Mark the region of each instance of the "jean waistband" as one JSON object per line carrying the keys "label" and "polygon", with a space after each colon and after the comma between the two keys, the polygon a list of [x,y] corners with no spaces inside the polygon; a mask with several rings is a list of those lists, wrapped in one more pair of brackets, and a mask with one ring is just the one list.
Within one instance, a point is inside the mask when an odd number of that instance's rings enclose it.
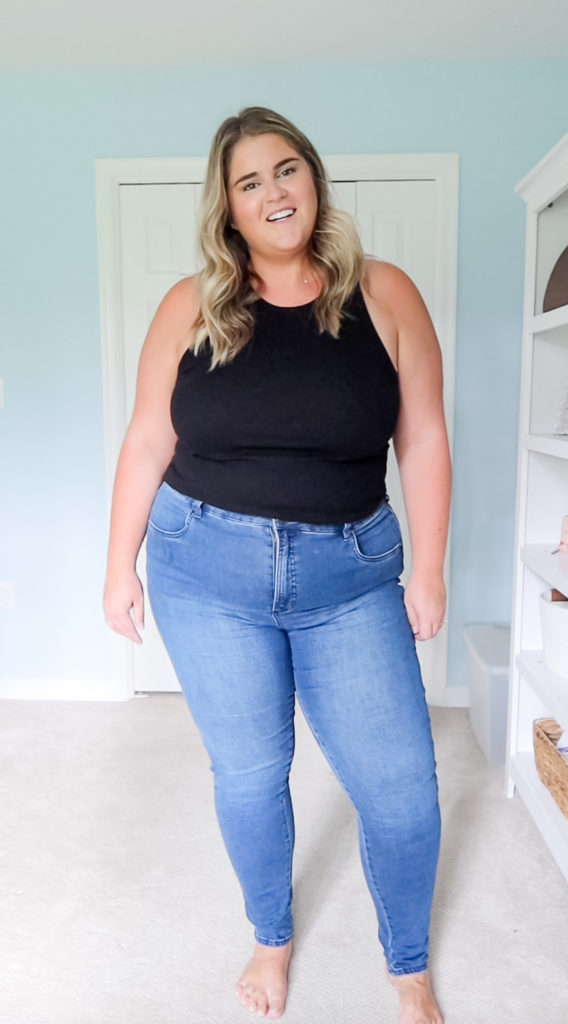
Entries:
{"label": "jean waistband", "polygon": [[[253,527],[291,529],[297,532],[337,534],[344,534],[348,530],[361,528],[369,524],[389,507],[387,498],[383,498],[375,509],[365,517],[357,520],[352,520],[337,524],[319,524],[300,521],[286,520],[247,513],[241,513],[212,505],[200,499],[185,495],[181,495],[189,505],[194,516],[200,518],[203,514]],[[163,487],[171,487],[166,482]]]}

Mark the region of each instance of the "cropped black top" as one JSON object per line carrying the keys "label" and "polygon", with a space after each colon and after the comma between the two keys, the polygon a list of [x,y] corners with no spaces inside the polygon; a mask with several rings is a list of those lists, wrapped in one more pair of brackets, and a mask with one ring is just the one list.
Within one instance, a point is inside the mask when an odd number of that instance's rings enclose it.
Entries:
{"label": "cropped black top", "polygon": [[260,298],[255,305],[254,335],[232,362],[208,372],[211,356],[209,345],[197,356],[188,350],[181,359],[171,404],[172,421],[178,438],[174,456],[164,480],[180,492],[228,510],[290,521],[337,524],[368,516],[384,497],[388,444],[395,427],[399,409],[398,376],[370,318],[359,285],[345,306],[339,338],[319,333],[312,303],[296,307],[277,307]]}

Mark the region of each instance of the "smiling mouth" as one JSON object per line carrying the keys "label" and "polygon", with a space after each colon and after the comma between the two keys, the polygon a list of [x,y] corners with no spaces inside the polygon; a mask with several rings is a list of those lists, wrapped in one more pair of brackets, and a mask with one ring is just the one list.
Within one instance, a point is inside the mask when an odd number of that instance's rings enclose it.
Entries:
{"label": "smiling mouth", "polygon": [[275,223],[280,222],[289,218],[295,214],[295,210],[291,208],[287,208],[277,212],[267,218],[268,222]]}

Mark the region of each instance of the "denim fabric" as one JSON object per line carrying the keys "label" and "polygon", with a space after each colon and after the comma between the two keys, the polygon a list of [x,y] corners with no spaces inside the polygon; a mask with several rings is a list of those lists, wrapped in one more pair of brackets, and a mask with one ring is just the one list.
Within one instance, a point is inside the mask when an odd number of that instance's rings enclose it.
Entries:
{"label": "denim fabric", "polygon": [[398,521],[386,500],[367,518],[337,526],[284,521],[227,511],[183,495],[162,483],[151,509],[147,545],[148,587],[152,610],[211,761],[217,814],[226,847],[243,890],[246,912],[260,943],[283,946],[292,937],[292,866],[294,823],[288,780],[294,749],[294,711],[296,694],[306,719],[329,764],[356,809],[363,871],[377,912],[380,938],[391,974],[407,974],[426,969],[429,923],[439,845],[440,825],[436,771],[429,717],[412,633],[405,610],[401,585],[402,549]]}

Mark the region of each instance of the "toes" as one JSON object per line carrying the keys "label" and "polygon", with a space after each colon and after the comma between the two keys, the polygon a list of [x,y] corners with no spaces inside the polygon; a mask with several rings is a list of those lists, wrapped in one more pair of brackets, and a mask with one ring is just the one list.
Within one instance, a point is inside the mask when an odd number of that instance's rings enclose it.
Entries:
{"label": "toes", "polygon": [[265,1017],[268,1007],[267,1000],[263,993],[260,993],[252,988],[246,994],[246,1006],[253,1012],[259,1016]]}
{"label": "toes", "polygon": [[264,1017],[266,1013],[266,1007],[263,1008],[263,1001],[253,989],[249,986],[239,982],[235,987],[236,994],[243,1006]]}
{"label": "toes", "polygon": [[267,1015],[271,1019],[276,1019],[282,1016],[285,1007],[283,1003],[275,1002],[270,1008]]}

